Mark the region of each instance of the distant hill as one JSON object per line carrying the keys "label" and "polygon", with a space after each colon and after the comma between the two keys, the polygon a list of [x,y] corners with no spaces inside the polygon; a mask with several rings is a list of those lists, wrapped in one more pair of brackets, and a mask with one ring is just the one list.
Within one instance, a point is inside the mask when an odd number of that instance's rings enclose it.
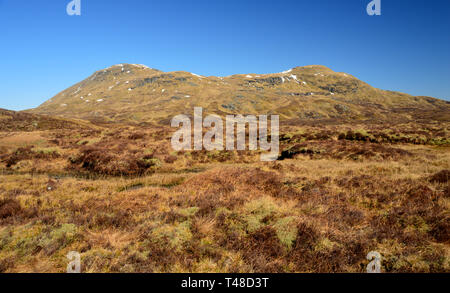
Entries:
{"label": "distant hill", "polygon": [[175,72],[163,72],[143,65],[129,64],[119,64],[96,72],[91,76],[58,94],[35,109],[28,112],[39,114],[58,115],[63,117],[84,119],[102,122],[151,122],[167,124],[174,115],[183,114],[192,115],[194,106],[202,106],[207,113],[228,114],[279,114],[282,120],[293,120],[312,121],[324,119],[343,120],[378,120],[382,121],[426,119],[450,121],[450,102],[428,97],[417,97],[397,92],[377,89],[349,74],[336,72],[324,66],[313,66],[297,67],[280,73],[266,74],[241,74],[225,77],[207,77],[183,71]]}
{"label": "distant hill", "polygon": [[96,127],[88,122],[71,119],[68,119],[56,117],[52,117],[45,115],[39,115],[22,112],[17,112],[8,110],[0,109],[0,131],[4,132],[8,132],[25,131],[25,132],[32,131],[66,129],[91,129]]}

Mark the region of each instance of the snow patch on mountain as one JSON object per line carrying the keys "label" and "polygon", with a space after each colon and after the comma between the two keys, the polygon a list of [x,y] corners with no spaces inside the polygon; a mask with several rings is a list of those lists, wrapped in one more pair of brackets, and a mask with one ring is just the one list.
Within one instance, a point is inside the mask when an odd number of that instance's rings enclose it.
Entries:
{"label": "snow patch on mountain", "polygon": [[287,74],[291,72],[292,72],[293,69],[289,69],[289,70],[284,71],[279,74]]}
{"label": "snow patch on mountain", "polygon": [[206,77],[193,73],[190,74],[192,75],[202,79]]}

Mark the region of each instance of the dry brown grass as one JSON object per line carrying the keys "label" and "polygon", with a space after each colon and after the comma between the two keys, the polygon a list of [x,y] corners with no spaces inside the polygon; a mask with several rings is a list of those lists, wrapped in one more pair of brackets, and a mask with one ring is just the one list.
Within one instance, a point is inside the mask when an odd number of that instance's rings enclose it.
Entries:
{"label": "dry brown grass", "polygon": [[[21,145],[4,145],[0,167],[0,272],[63,272],[67,264],[66,254],[73,250],[81,252],[84,272],[364,272],[367,265],[366,254],[371,251],[379,251],[383,255],[382,268],[385,272],[450,272],[449,186],[450,154],[448,145],[416,144],[409,141],[384,142],[346,139],[338,139],[341,133],[348,133],[348,126],[303,127],[290,125],[282,128],[284,159],[271,163],[260,163],[258,154],[249,152],[219,153],[196,152],[172,153],[169,146],[170,131],[162,128],[123,126],[93,131],[83,130],[75,132],[66,130],[38,132],[43,144],[19,150]],[[436,125],[428,127],[429,141],[449,132],[444,123],[440,132]],[[142,167],[138,162],[146,157],[159,162],[156,166]],[[406,125],[393,127],[392,131],[410,133],[415,129]],[[378,131],[375,124],[366,128]]]}

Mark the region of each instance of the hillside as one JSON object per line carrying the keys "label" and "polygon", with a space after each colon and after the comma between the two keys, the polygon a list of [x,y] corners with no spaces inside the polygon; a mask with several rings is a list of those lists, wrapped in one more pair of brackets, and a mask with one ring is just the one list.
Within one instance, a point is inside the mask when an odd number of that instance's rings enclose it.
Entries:
{"label": "hillside", "polygon": [[38,115],[29,113],[0,109],[0,132],[15,132],[19,131],[28,132],[50,130],[54,130],[73,129],[71,130],[89,129],[95,127],[88,122],[71,119],[66,119],[44,115]]}
{"label": "hillside", "polygon": [[390,121],[405,121],[425,119],[450,121],[450,103],[429,97],[416,97],[401,93],[377,89],[348,74],[335,72],[324,66],[313,66],[297,67],[280,73],[268,74],[242,74],[225,77],[206,77],[184,71],[174,72],[164,72],[141,65],[129,64],[119,64],[96,72],[88,78],[65,90],[35,109],[31,113],[45,114],[107,122],[154,122],[165,124],[174,116],[180,114],[192,114],[194,106],[202,106],[207,113],[228,114],[279,114],[282,120],[300,119],[305,120],[331,119],[341,121],[362,120]]}

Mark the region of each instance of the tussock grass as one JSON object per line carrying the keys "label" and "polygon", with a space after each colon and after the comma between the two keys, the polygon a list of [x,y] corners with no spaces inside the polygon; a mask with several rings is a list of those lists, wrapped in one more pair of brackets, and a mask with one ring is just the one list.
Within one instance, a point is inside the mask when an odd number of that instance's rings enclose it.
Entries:
{"label": "tussock grass", "polygon": [[[383,254],[382,270],[386,272],[448,272],[450,268],[449,210],[450,206],[449,172],[450,152],[447,145],[416,144],[413,140],[384,141],[356,140],[338,137],[351,131],[376,138],[378,133],[410,135],[416,129],[429,140],[448,134],[448,125],[441,124],[440,131],[436,125],[422,125],[414,129],[413,125],[394,125],[389,131],[376,125],[283,126],[282,149],[292,151],[285,159],[270,163],[259,162],[258,154],[247,152],[222,153],[188,152],[173,153],[168,145],[169,130],[130,126],[117,126],[98,131],[80,130],[67,135],[67,130],[39,132],[39,137],[46,139],[44,144],[32,142],[28,147],[4,144],[6,151],[0,159],[0,272],[64,272],[67,262],[65,255],[74,250],[81,253],[84,272],[364,272],[367,264],[366,254],[374,250]],[[77,144],[82,139],[92,141],[89,146]],[[140,159],[149,160],[148,168],[138,163]]]}

